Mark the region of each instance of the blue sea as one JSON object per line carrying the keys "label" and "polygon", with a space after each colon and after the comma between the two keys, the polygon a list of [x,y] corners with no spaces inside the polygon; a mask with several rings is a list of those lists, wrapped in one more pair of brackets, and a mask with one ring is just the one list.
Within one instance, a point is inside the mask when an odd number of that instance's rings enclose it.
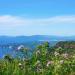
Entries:
{"label": "blue sea", "polygon": [[15,51],[13,47],[11,46],[12,47],[8,46],[0,46],[0,58],[3,58],[5,55],[10,54],[11,56],[15,55]]}
{"label": "blue sea", "polygon": [[[3,45],[5,44],[0,44],[0,58],[3,58],[4,56],[9,54],[10,55],[14,57],[15,55],[16,57],[17,49],[20,45],[24,45],[24,47],[29,49],[29,55],[31,55],[31,54],[39,44],[42,44],[44,42],[27,42],[25,43],[21,43],[17,44],[15,43],[11,44],[7,44]],[[52,40],[50,43],[51,46],[56,44],[56,41],[53,42]]]}

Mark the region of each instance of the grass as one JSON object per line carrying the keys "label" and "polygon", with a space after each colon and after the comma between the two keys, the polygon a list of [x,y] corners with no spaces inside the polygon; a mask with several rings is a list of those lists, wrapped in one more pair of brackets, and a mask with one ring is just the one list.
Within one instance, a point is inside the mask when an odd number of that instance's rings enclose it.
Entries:
{"label": "grass", "polygon": [[19,50],[24,54],[26,55],[22,58],[21,59],[17,58],[12,58],[11,56],[7,55],[3,58],[5,59],[1,59],[0,62],[0,75],[75,75],[75,53],[74,49],[70,49],[69,47],[69,49],[65,49],[60,47],[56,48],[52,47],[53,48],[49,47],[49,43],[47,42],[43,44],[38,46],[35,51],[30,58],[26,56],[27,54],[27,49],[25,49]]}

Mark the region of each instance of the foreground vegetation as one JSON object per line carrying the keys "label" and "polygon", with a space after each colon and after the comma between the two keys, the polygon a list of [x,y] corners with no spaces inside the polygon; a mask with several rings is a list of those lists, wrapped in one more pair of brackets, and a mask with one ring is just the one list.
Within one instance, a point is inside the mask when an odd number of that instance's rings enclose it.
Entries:
{"label": "foreground vegetation", "polygon": [[28,49],[24,48],[19,50],[19,51],[16,53],[21,52],[22,56],[22,59],[21,57],[20,59],[18,54],[17,57],[13,58],[9,55],[6,55],[3,60],[2,58],[0,61],[0,75],[75,75],[75,49],[71,47],[72,48],[67,47],[69,48],[59,47],[61,46],[55,47],[50,47],[48,42],[43,43],[45,44],[40,45],[36,48],[34,53],[33,53],[31,57],[28,56]]}

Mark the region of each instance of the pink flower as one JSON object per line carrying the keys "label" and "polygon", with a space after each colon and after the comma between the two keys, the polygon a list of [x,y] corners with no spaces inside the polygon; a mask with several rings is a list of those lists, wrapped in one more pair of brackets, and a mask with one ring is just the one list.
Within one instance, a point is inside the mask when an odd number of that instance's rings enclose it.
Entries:
{"label": "pink flower", "polygon": [[61,55],[65,58],[69,57],[68,56],[68,55],[69,54],[65,53]]}
{"label": "pink flower", "polygon": [[49,67],[49,65],[53,64],[53,61],[48,61],[46,66]]}

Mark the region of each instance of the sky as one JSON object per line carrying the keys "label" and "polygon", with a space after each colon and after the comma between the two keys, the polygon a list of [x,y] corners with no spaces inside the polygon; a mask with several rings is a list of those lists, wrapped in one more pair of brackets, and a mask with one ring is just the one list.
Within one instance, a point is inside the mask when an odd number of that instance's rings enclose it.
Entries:
{"label": "sky", "polygon": [[66,36],[75,36],[75,0],[0,0],[0,36],[3,35],[13,36],[17,36],[24,35],[22,36],[26,35],[24,36],[28,35],[26,36],[35,35],[51,35]]}

